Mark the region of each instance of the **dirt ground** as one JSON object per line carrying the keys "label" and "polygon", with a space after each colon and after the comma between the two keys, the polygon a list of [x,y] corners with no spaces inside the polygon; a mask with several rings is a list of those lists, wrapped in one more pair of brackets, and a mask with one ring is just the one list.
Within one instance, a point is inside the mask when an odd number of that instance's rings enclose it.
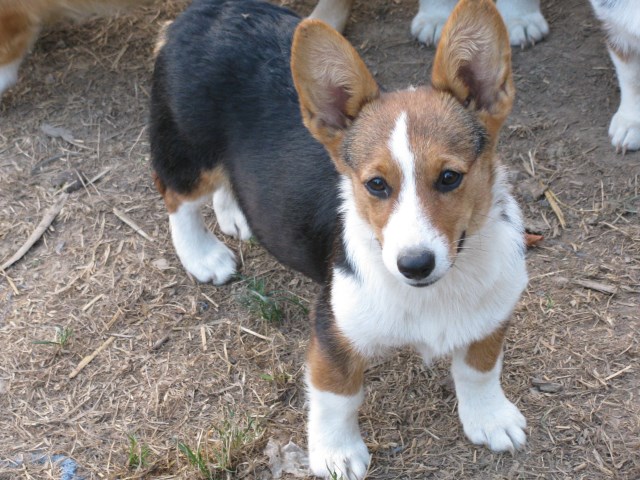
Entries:
{"label": "dirt ground", "polygon": [[[264,451],[268,439],[305,446],[303,364],[309,329],[305,311],[317,290],[309,281],[283,268],[255,244],[227,240],[242,259],[241,279],[221,288],[195,282],[184,273],[171,246],[165,209],[151,182],[146,124],[152,47],[159,27],[186,4],[175,2],[81,24],[61,23],[46,29],[21,70],[20,83],[0,102],[0,263],[18,249],[60,194],[61,187],[81,174],[85,185],[70,193],[60,214],[39,242],[19,262],[0,275],[0,478],[208,478],[272,478]],[[530,479],[640,479],[640,224],[638,220],[640,153],[616,155],[607,138],[607,127],[619,101],[617,82],[598,27],[585,0],[543,0],[543,10],[551,26],[551,36],[533,49],[513,52],[517,102],[503,132],[500,151],[510,170],[529,228],[546,239],[527,254],[531,281],[515,313],[506,346],[503,382],[507,396],[516,402],[528,419],[529,444],[518,454],[496,454],[466,441],[456,414],[456,403],[444,360],[426,368],[411,351],[402,351],[368,368],[367,399],[361,411],[361,428],[373,456],[371,479]],[[388,88],[426,83],[434,52],[411,39],[408,27],[417,7],[415,0],[358,1],[345,34],[362,54],[381,84]],[[313,8],[313,0],[285,2],[303,15]],[[73,379],[69,377],[82,359],[104,347]],[[132,220],[146,237],[121,219]],[[567,224],[561,227],[557,210]],[[545,198],[540,182],[549,189]]]}

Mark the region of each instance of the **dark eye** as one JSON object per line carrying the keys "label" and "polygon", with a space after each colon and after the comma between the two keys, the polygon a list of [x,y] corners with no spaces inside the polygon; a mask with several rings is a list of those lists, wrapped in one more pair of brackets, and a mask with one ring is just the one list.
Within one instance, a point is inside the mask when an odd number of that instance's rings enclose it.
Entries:
{"label": "dark eye", "polygon": [[370,194],[379,198],[384,199],[388,198],[391,192],[391,190],[385,180],[379,177],[375,177],[367,182],[365,185]]}
{"label": "dark eye", "polygon": [[463,174],[450,170],[444,170],[440,175],[435,185],[436,189],[443,193],[451,191],[457,188],[460,184],[463,178]]}

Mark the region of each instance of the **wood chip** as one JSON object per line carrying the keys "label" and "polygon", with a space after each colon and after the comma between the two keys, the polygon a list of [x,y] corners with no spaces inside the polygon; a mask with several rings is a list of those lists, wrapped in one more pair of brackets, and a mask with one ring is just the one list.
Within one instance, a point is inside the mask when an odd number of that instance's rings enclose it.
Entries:
{"label": "wood chip", "polygon": [[78,365],[69,375],[69,379],[73,379],[93,360],[105,349],[115,340],[115,337],[110,337],[92,353],[90,355],[86,356],[82,359]]}
{"label": "wood chip", "polygon": [[616,294],[618,292],[618,288],[615,286],[608,285],[601,283],[589,280],[574,280],[574,283],[578,285],[588,289],[593,290],[612,295]]}
{"label": "wood chip", "polygon": [[146,233],[129,217],[123,212],[114,207],[113,212],[120,220],[132,228],[133,230],[144,238],[153,243],[154,239]]}

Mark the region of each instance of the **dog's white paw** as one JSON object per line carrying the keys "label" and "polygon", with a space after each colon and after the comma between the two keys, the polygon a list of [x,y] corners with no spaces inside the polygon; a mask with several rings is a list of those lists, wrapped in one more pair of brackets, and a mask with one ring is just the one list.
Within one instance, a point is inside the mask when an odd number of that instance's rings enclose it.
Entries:
{"label": "dog's white paw", "polygon": [[411,33],[417,40],[429,46],[436,45],[439,41],[444,24],[448,18],[448,14],[436,16],[430,12],[424,12],[420,11],[414,18],[411,25]]}
{"label": "dog's white paw", "polygon": [[540,41],[548,35],[549,31],[549,27],[547,22],[540,10],[539,1],[533,0],[501,0],[496,4],[507,27],[511,45],[523,47],[530,46]]}
{"label": "dog's white paw", "polygon": [[325,478],[351,480],[359,480],[363,479],[367,471],[370,459],[367,447],[359,436],[358,438],[346,440],[339,445],[330,446],[324,445],[310,445],[309,458],[310,468],[313,474],[319,477]]}
{"label": "dog's white paw", "polygon": [[200,212],[198,202],[184,202],[177,211],[169,215],[171,235],[176,252],[186,270],[200,282],[212,282],[217,285],[225,284],[236,272],[236,265],[234,253],[210,232],[204,222]]}
{"label": "dog's white paw", "polygon": [[515,405],[504,397],[493,401],[478,403],[473,401],[474,405],[467,405],[459,404],[459,415],[466,435],[473,444],[486,445],[492,450],[497,452],[508,451],[512,452],[526,445],[526,435],[524,431],[526,427],[526,419]]}
{"label": "dog's white paw", "polygon": [[232,192],[228,188],[224,187],[217,190],[213,195],[213,206],[219,226],[222,232],[226,234],[243,240],[251,239],[252,233],[245,216],[241,210],[239,205]]}
{"label": "dog's white paw", "polygon": [[613,116],[609,130],[609,134],[612,144],[618,152],[634,151],[640,149],[640,114],[636,115],[629,115],[619,111]]}
{"label": "dog's white paw", "polygon": [[179,257],[186,270],[200,282],[211,282],[216,285],[222,285],[229,281],[232,276],[236,273],[236,262],[234,254],[228,247],[218,240],[210,233],[210,239],[206,241],[201,241],[197,248],[191,248],[186,251],[184,250],[178,252]]}
{"label": "dog's white paw", "polygon": [[541,13],[533,13],[520,18],[505,19],[509,35],[511,45],[520,47],[531,46],[539,42],[547,36],[549,32],[549,28],[547,22]]}

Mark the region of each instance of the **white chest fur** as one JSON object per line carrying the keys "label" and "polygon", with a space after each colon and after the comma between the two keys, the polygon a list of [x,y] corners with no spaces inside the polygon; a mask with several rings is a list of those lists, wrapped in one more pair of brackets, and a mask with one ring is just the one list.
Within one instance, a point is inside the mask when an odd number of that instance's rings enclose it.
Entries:
{"label": "white chest fur", "polygon": [[370,228],[360,217],[351,201],[351,185],[345,181],[342,186],[346,254],[355,268],[355,276],[335,268],[332,289],[332,306],[338,327],[358,351],[367,356],[378,354],[390,347],[413,345],[422,352],[440,356],[487,336],[509,317],[527,283],[527,276],[523,250],[523,230],[520,210],[505,184],[503,171],[498,169],[493,190],[493,204],[485,224],[479,232],[468,237],[452,268],[443,278],[431,286],[418,288],[401,283],[384,266],[381,256],[381,248]]}

